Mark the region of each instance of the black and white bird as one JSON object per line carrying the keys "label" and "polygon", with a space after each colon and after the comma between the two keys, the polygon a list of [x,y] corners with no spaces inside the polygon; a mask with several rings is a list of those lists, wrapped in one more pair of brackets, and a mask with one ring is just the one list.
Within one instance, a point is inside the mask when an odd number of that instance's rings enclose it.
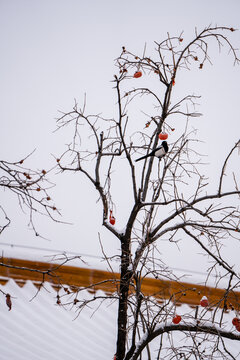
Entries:
{"label": "black and white bird", "polygon": [[168,151],[168,145],[166,141],[163,141],[160,147],[157,148],[148,154],[135,160],[136,162],[149,157],[154,156],[155,156],[161,160],[161,158],[165,156]]}

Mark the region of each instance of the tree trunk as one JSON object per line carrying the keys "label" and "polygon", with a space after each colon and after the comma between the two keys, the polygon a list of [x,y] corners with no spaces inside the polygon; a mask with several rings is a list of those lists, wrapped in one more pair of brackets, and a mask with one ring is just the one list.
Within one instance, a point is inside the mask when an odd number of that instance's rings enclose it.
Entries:
{"label": "tree trunk", "polygon": [[117,345],[116,360],[123,360],[125,355],[126,349],[127,327],[127,315],[129,286],[133,271],[129,270],[130,258],[130,253],[129,248],[130,240],[122,240],[121,253],[121,267],[120,290],[119,302],[118,315],[118,328],[117,341]]}

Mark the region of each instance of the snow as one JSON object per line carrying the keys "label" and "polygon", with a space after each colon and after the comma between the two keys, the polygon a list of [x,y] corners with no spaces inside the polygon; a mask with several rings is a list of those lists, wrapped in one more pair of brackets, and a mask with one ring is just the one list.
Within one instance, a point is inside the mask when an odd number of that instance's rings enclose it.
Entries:
{"label": "snow", "polygon": [[[1,348],[0,355],[0,360],[24,360],[29,359],[34,360],[57,359],[74,360],[80,359],[87,360],[97,359],[101,360],[112,359],[115,352],[117,321],[117,302],[112,299],[102,300],[105,294],[100,290],[95,293],[96,300],[88,304],[79,315],[78,308],[80,302],[76,306],[67,304],[69,300],[73,301],[75,295],[69,297],[61,296],[65,294],[63,289],[59,291],[60,298],[63,305],[56,305],[57,293],[49,283],[44,283],[44,287],[39,292],[31,281],[27,281],[24,286],[20,287],[11,278],[6,284],[0,286],[0,290],[11,295],[12,303],[12,308],[10,312],[5,302],[5,295],[0,292],[0,320],[1,324],[0,339]],[[186,333],[175,330],[173,335],[167,333],[163,335],[164,348],[160,358],[169,359],[171,343],[177,346],[184,346],[192,339],[186,337]],[[195,310],[184,304],[177,307],[177,313],[182,316],[181,324],[195,325],[196,321],[194,318]],[[203,326],[211,326],[212,312],[199,307],[198,318]],[[223,321],[224,325],[222,329],[236,332],[232,324],[232,318],[237,315],[233,312],[224,313]],[[236,359],[240,360],[239,349],[239,343],[228,339],[224,342]],[[165,321],[159,322],[155,330],[162,329],[166,326],[173,326],[171,314]],[[87,300],[92,298],[92,294],[83,289],[76,297],[80,300]],[[150,343],[153,359],[159,348],[159,337]],[[137,344],[137,349],[147,337],[143,333]],[[217,311],[216,318],[216,329],[220,329],[218,325],[221,313]],[[142,360],[148,360],[147,354],[144,349]]]}
{"label": "snow", "polygon": [[[36,360],[41,360],[51,358],[51,360],[65,359],[70,360],[79,359],[84,354],[84,360],[97,358],[101,360],[109,358],[111,359],[115,350],[116,328],[116,309],[117,304],[113,303],[109,300],[94,313],[94,311],[99,306],[99,302],[91,303],[91,307],[86,307],[79,317],[76,318],[77,314],[74,309],[68,310],[63,306],[56,305],[56,292],[47,282],[35,298],[38,289],[28,280],[23,287],[19,287],[13,280],[9,280],[6,285],[0,287],[4,292],[12,295],[12,310],[8,311],[3,294],[0,294],[1,299],[0,316],[1,325],[0,340],[1,346],[0,359],[17,360],[27,359]],[[87,292],[83,291],[81,296],[90,297]],[[100,290],[97,295],[104,295]]]}

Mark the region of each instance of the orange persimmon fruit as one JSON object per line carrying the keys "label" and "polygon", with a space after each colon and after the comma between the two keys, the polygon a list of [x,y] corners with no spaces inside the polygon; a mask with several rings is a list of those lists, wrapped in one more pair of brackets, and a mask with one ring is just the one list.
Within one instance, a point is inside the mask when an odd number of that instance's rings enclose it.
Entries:
{"label": "orange persimmon fruit", "polygon": [[203,307],[207,307],[209,304],[208,298],[205,296],[203,296],[200,301],[200,305]]}
{"label": "orange persimmon fruit", "polygon": [[178,324],[181,320],[181,316],[179,315],[175,315],[172,320],[172,321],[174,324]]}
{"label": "orange persimmon fruit", "polygon": [[159,135],[158,135],[160,140],[166,140],[168,138],[168,134],[164,133],[159,133]]}
{"label": "orange persimmon fruit", "polygon": [[138,78],[142,76],[142,72],[140,71],[136,71],[133,76],[134,78]]}

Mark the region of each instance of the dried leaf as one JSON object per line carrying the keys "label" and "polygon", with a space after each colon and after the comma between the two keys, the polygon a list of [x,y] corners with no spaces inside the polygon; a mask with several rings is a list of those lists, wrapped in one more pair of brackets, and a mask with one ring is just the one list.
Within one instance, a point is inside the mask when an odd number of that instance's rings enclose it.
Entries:
{"label": "dried leaf", "polygon": [[12,307],[12,303],[10,294],[6,294],[6,303],[9,309],[9,311],[10,311]]}

